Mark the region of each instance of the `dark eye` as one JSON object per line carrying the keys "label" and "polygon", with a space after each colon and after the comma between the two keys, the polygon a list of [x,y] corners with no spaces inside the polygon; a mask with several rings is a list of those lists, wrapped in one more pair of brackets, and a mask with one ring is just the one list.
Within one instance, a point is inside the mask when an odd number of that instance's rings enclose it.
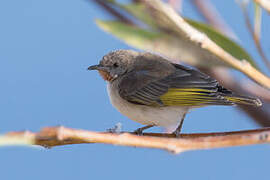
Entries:
{"label": "dark eye", "polygon": [[119,67],[118,66],[118,63],[114,63],[113,66],[115,68]]}

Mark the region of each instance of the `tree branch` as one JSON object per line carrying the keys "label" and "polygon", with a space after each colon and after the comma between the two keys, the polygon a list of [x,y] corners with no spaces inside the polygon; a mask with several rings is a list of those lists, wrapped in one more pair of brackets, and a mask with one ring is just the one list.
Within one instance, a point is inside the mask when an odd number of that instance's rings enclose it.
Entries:
{"label": "tree branch", "polygon": [[260,39],[258,35],[259,34],[256,34],[254,29],[253,28],[251,23],[250,20],[247,10],[247,8],[245,4],[241,4],[243,5],[240,5],[245,21],[247,28],[254,42],[256,48],[258,52],[266,66],[267,66],[268,70],[270,70],[270,62],[266,56],[261,45]]}
{"label": "tree branch", "polygon": [[121,14],[113,8],[110,6],[109,5],[106,1],[102,0],[95,0],[92,2],[94,2],[101,7],[106,11],[116,18],[120,21],[130,25],[134,25],[135,24],[126,17]]}
{"label": "tree branch", "polygon": [[181,12],[182,10],[182,2],[183,4],[182,0],[168,0],[168,3],[177,11]]}
{"label": "tree branch", "polygon": [[253,1],[259,4],[259,5],[267,11],[268,11],[269,14],[270,12],[270,1],[268,0],[255,0]]}
{"label": "tree branch", "polygon": [[0,137],[0,145],[6,145],[4,139],[17,139],[17,143],[20,138],[24,140],[24,142],[32,142],[31,145],[39,145],[45,147],[51,147],[72,144],[95,143],[111,144],[116,145],[149,148],[161,149],[176,153],[193,150],[208,149],[247,145],[269,143],[270,141],[270,128],[241,131],[231,132],[209,133],[191,134],[183,134],[178,138],[171,134],[151,133],[145,133],[142,135],[137,135],[126,132],[120,133],[98,132],[74,129],[62,127],[48,127],[42,129],[40,132],[34,133],[28,131],[24,132],[12,132]]}
{"label": "tree branch", "polygon": [[236,40],[238,39],[234,32],[232,30],[227,24],[216,9],[214,5],[212,4],[210,0],[203,0],[205,1],[197,0],[193,0],[191,1],[194,6],[206,21],[206,22],[210,24],[214,27],[219,31],[224,34]]}

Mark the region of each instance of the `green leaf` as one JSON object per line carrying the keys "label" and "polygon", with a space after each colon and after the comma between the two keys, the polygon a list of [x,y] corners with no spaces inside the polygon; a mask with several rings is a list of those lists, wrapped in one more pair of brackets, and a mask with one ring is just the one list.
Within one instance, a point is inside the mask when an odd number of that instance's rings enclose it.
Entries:
{"label": "green leaf", "polygon": [[146,13],[146,8],[144,4],[140,3],[135,3],[125,4],[119,3],[115,1],[111,3],[120,8],[133,16],[144,23],[150,26],[151,27],[156,27],[156,25],[153,19],[150,15]]}
{"label": "green leaf", "polygon": [[203,58],[210,56],[203,54],[202,49],[191,42],[185,39],[177,38],[173,35],[169,35],[165,33],[161,32],[154,32],[147,30],[134,26],[129,25],[118,21],[108,21],[96,20],[97,25],[103,30],[112,34],[118,38],[122,40],[129,45],[139,49],[142,49],[146,51],[150,51],[154,52],[159,53],[167,57],[171,60],[175,62],[179,62],[179,61],[187,63],[195,66],[206,67],[219,65],[223,66],[225,65],[221,63],[214,57],[210,58]]}
{"label": "green leaf", "polygon": [[126,43],[137,48],[144,49],[149,48],[147,47],[152,46],[153,41],[154,41],[162,36],[161,34],[157,32],[157,33],[152,32],[133,26],[129,25],[116,21],[108,21],[96,20],[97,25],[102,29],[114,35],[125,42]]}
{"label": "green leaf", "polygon": [[262,9],[255,1],[254,4],[254,8],[255,6],[254,14],[255,12],[254,17],[254,32],[259,39],[260,39],[261,28],[262,16]]}
{"label": "green leaf", "polygon": [[232,40],[225,36],[208,25],[201,23],[195,21],[187,18],[184,19],[192,26],[200,31],[204,33],[212,40],[218,45],[233,56],[240,60],[244,59],[251,63],[253,66],[257,68],[257,66],[254,61],[251,57],[242,47]]}

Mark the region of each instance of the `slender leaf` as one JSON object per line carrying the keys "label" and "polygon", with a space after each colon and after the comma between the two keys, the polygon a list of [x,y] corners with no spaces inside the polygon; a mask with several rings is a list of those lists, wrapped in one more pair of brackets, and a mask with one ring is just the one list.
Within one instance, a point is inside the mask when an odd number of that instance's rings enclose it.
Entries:
{"label": "slender leaf", "polygon": [[96,20],[97,24],[101,29],[112,34],[118,38],[122,40],[129,45],[139,49],[142,49],[147,51],[151,51],[162,54],[170,59],[175,62],[181,61],[195,66],[205,67],[221,65],[221,66],[225,66],[225,64],[222,64],[214,57],[209,58],[209,54],[202,53],[201,48],[188,41],[184,38],[176,38],[173,34],[172,36],[161,32],[153,32],[137,27],[132,26],[118,21],[108,21]]}
{"label": "slender leaf", "polygon": [[132,26],[116,21],[108,21],[96,20],[97,25],[102,29],[114,35],[128,44],[137,48],[145,49],[146,48],[155,40],[161,37],[162,36],[161,33],[155,32],[157,33],[152,32],[136,27]]}
{"label": "slender leaf", "polygon": [[255,35],[259,38],[257,39],[260,39],[261,28],[262,14],[262,9],[258,4],[254,2],[255,9],[254,22],[254,31]]}
{"label": "slender leaf", "polygon": [[239,45],[235,42],[208,25],[201,23],[195,21],[187,18],[184,19],[190,24],[190,25],[204,33],[212,40],[218,45],[233,56],[240,60],[244,59],[251,63],[253,66],[257,68],[257,66],[254,61],[248,53]]}

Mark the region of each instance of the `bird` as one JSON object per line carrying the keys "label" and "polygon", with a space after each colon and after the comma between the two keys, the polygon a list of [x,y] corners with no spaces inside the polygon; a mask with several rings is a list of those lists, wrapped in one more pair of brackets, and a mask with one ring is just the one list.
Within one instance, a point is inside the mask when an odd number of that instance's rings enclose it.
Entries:
{"label": "bird", "polygon": [[97,70],[101,76],[107,83],[107,90],[111,103],[117,110],[128,118],[144,125],[133,132],[140,134],[146,129],[156,126],[167,128],[175,127],[173,132],[176,136],[180,135],[184,119],[189,110],[200,107],[212,105],[222,105],[229,106],[242,104],[257,107],[261,106],[262,102],[257,98],[250,97],[236,94],[220,85],[217,80],[201,72],[195,68],[184,65],[173,63],[163,56],[148,52],[140,52],[132,50],[117,50],[108,53],[101,59],[98,65],[89,66],[87,70]]}

